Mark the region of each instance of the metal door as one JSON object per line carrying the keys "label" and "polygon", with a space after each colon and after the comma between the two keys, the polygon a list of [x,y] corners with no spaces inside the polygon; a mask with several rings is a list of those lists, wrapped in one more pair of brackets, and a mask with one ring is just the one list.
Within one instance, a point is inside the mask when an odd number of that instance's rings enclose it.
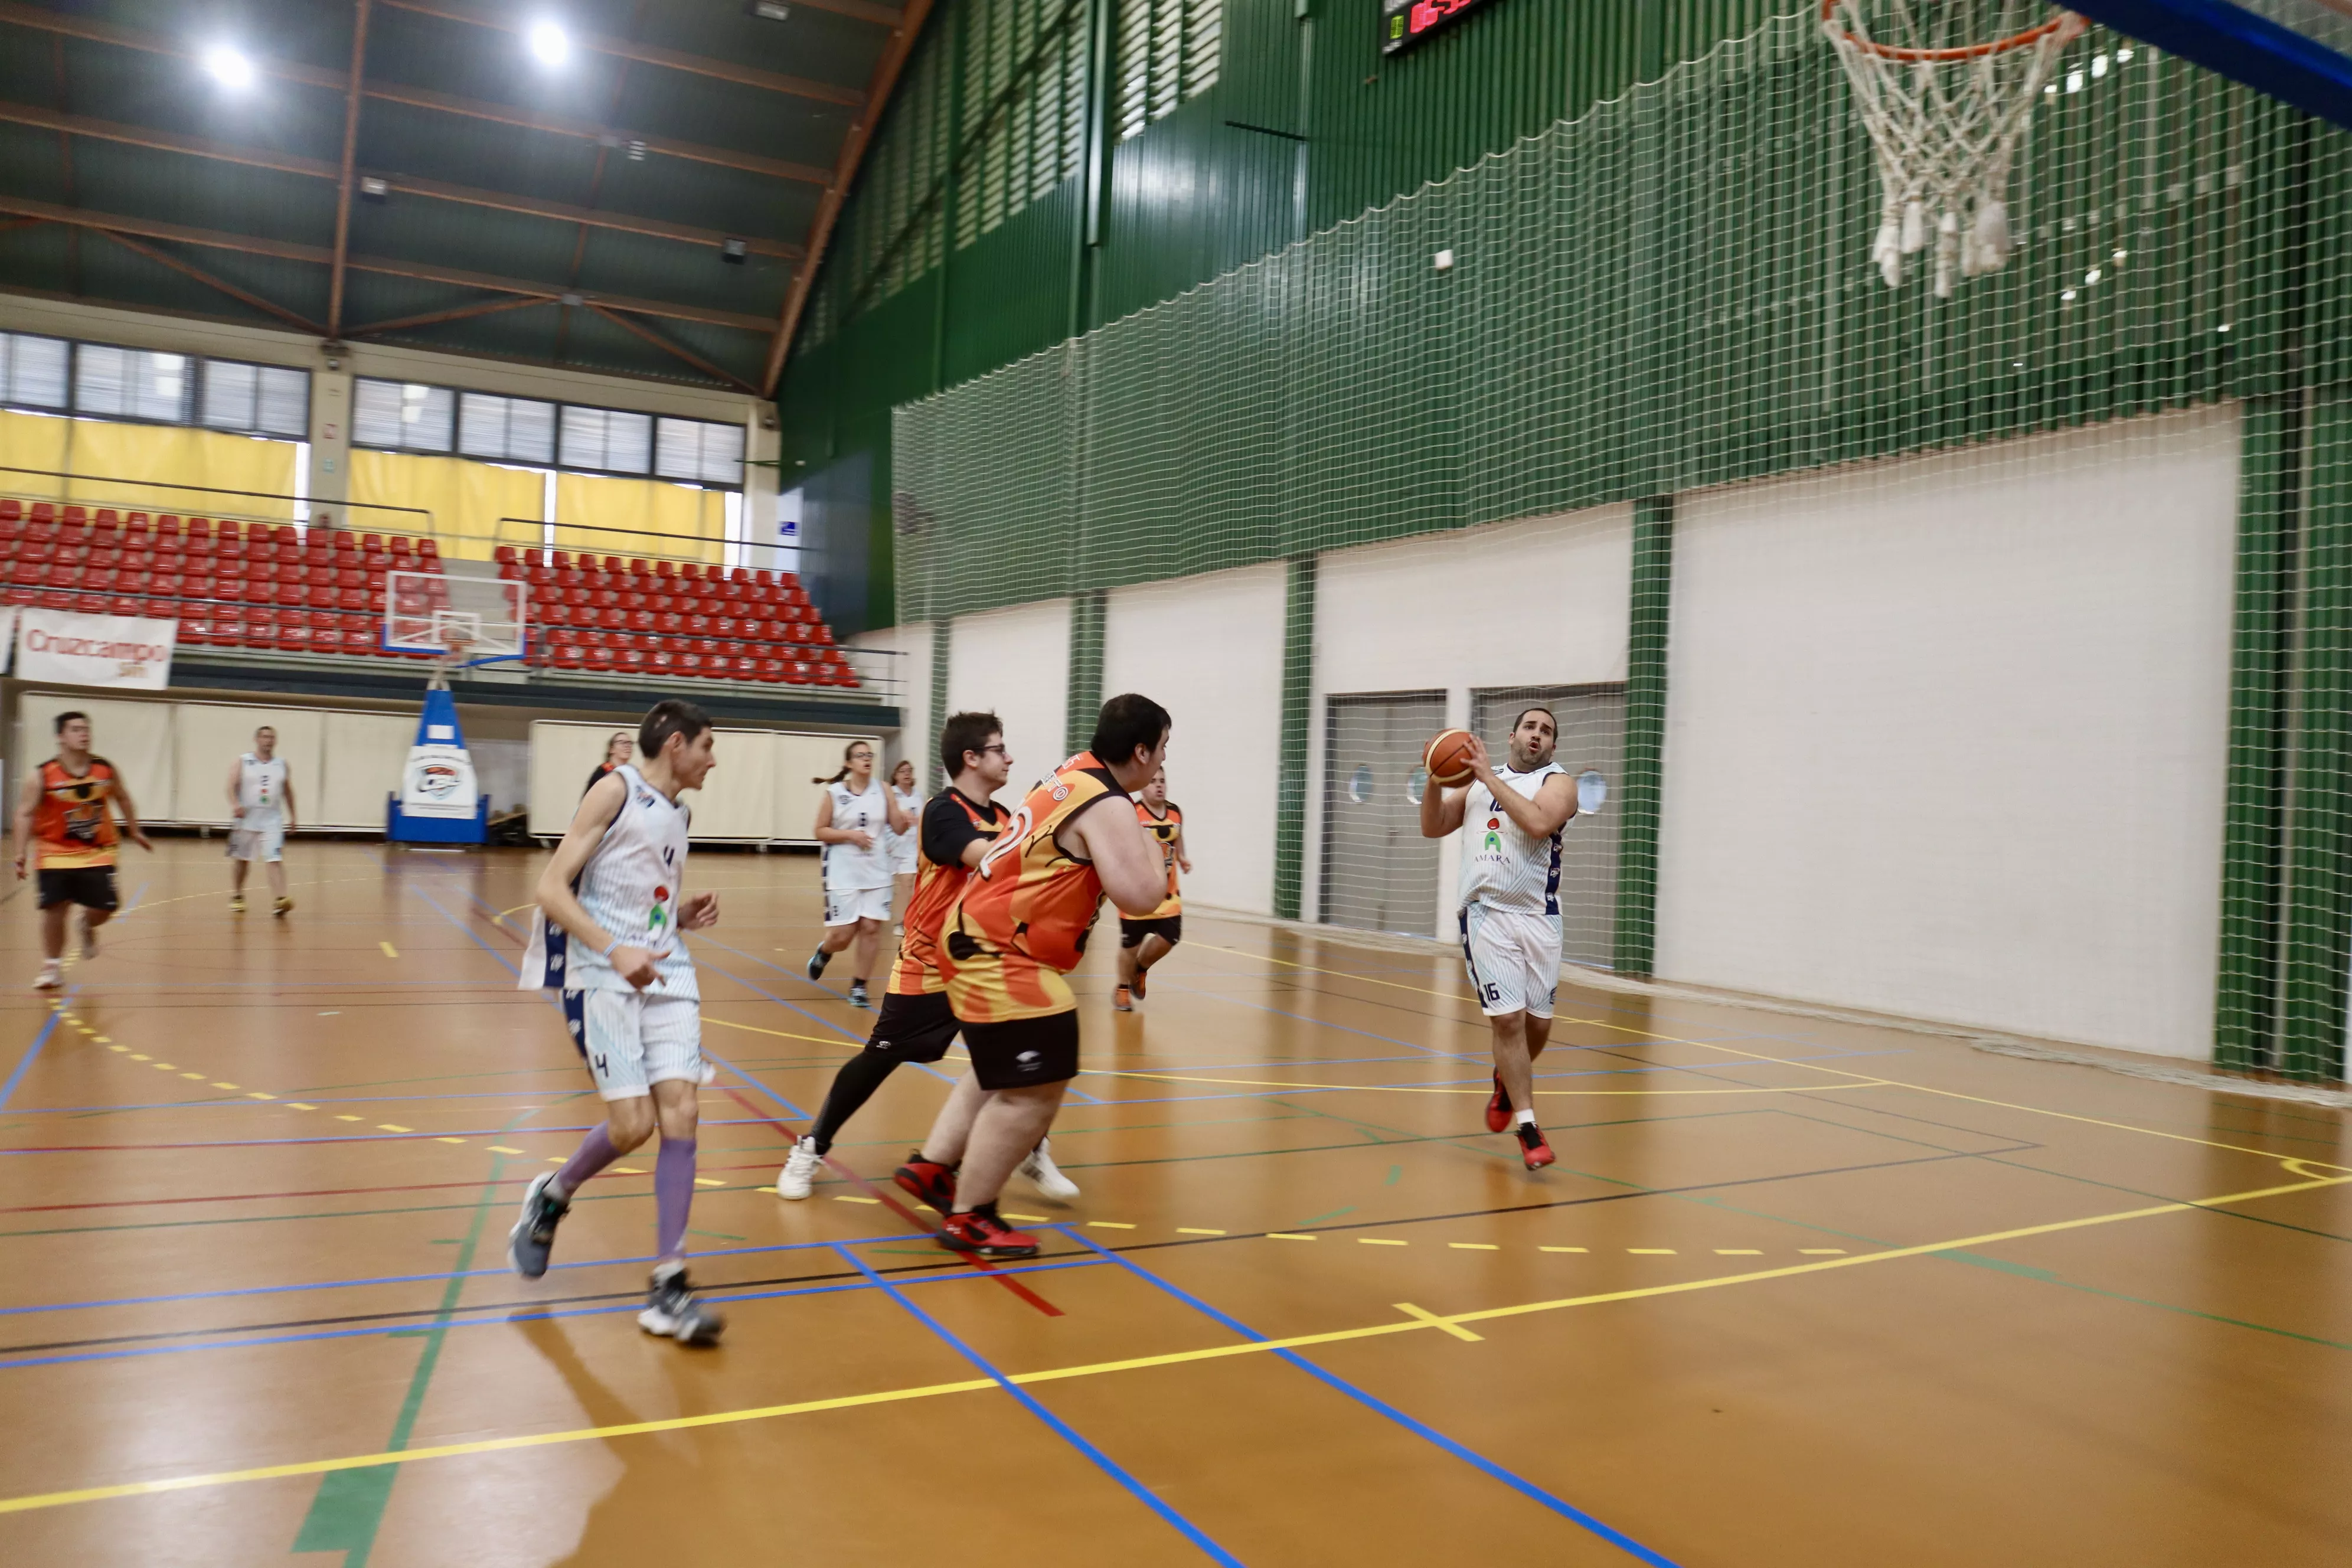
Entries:
{"label": "metal door", "polygon": [[1421,766],[1424,746],[1444,725],[1444,699],[1438,691],[1333,696],[1327,700],[1326,783],[1320,907],[1325,923],[1423,936],[1435,935],[1439,844],[1419,834],[1419,803],[1424,781]]}
{"label": "metal door", "polygon": [[1498,767],[1507,761],[1507,738],[1520,711],[1534,704],[1551,708],[1559,723],[1556,762],[1572,773],[1592,770],[1602,774],[1608,795],[1597,812],[1580,812],[1565,831],[1559,890],[1564,956],[1570,963],[1606,969],[1612,963],[1625,729],[1625,691],[1622,682],[1571,686],[1490,689],[1472,693],[1472,724]]}

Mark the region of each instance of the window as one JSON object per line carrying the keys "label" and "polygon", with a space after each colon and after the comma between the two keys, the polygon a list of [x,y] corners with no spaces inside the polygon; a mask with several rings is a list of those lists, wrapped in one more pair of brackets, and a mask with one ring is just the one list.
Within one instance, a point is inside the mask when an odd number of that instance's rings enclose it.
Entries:
{"label": "window", "polygon": [[459,397],[459,453],[469,458],[537,467],[551,466],[555,459],[556,405],[551,403],[465,392]]}
{"label": "window", "polygon": [[566,405],[562,408],[559,461],[562,468],[645,476],[652,471],[653,418],[646,415]]}
{"label": "window", "polygon": [[663,417],[657,423],[655,471],[661,478],[691,482],[733,486],[741,485],[745,431],[741,426]]}
{"label": "window", "polygon": [[198,422],[210,428],[301,439],[307,437],[309,374],[302,370],[208,359],[203,363]]}
{"label": "window", "polygon": [[186,356],[93,344],[80,344],[75,354],[75,411],[79,414],[172,423],[187,423],[191,397],[192,363]]}
{"label": "window", "polygon": [[453,449],[456,395],[450,389],[362,378],[355,384],[352,437],[354,445],[398,450],[446,453]]}
{"label": "window", "polygon": [[1183,102],[1216,85],[1221,66],[1222,0],[1120,0],[1114,90],[1117,132],[1122,140],[1139,134],[1150,121],[1165,117]]}
{"label": "window", "polygon": [[23,334],[0,334],[0,405],[47,410],[64,410],[69,405],[68,342]]}

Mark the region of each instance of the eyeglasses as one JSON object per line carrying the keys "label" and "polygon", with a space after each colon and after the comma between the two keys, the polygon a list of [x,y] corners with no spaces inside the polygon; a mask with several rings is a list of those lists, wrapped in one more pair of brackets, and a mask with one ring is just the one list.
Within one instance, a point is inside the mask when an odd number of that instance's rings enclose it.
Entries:
{"label": "eyeglasses", "polygon": [[976,749],[983,754],[992,753],[1002,755],[1008,755],[1007,749],[1003,743],[994,743]]}

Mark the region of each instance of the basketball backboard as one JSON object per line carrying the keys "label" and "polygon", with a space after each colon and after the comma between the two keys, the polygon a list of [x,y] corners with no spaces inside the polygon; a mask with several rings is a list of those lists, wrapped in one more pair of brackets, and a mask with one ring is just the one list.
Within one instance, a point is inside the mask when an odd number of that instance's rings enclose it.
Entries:
{"label": "basketball backboard", "polygon": [[2068,0],[2069,7],[2116,31],[2155,46],[2347,128],[2352,128],[2352,0]]}
{"label": "basketball backboard", "polygon": [[393,652],[443,654],[462,651],[472,660],[517,657],[524,652],[526,586],[522,582],[444,573],[395,572],[386,574],[382,646]]}

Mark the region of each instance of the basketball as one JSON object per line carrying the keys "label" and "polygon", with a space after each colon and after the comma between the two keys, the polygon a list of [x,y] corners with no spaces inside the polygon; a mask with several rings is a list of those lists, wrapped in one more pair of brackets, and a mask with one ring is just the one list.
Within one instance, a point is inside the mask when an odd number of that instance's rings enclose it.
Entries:
{"label": "basketball", "polygon": [[1455,786],[1467,782],[1472,776],[1469,760],[1472,738],[1467,731],[1450,729],[1440,732],[1425,748],[1423,764],[1432,781],[1443,786]]}

